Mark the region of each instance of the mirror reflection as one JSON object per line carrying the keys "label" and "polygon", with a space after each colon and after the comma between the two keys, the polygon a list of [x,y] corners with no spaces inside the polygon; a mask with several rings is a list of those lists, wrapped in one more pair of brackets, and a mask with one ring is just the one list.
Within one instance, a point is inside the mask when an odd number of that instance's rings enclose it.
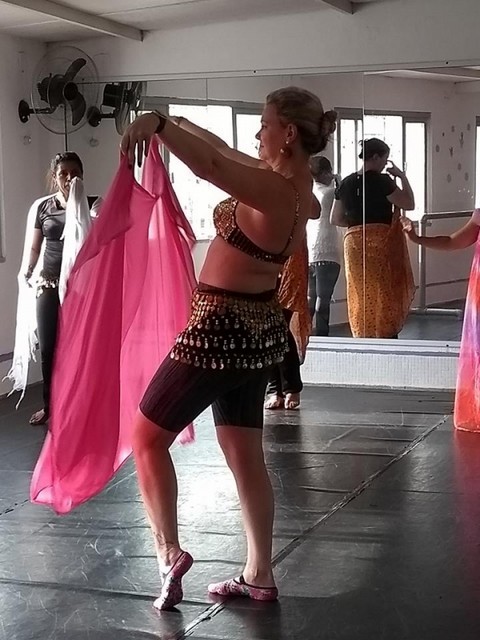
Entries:
{"label": "mirror reflection", "polygon": [[347,229],[344,239],[344,252],[349,324],[353,337],[382,338],[397,338],[409,312],[415,289],[411,265],[402,224],[402,211],[412,211],[415,207],[413,191],[406,174],[389,159],[390,146],[378,137],[370,137],[361,141],[361,150],[359,156],[363,163],[361,168],[343,179],[335,193],[335,201],[331,214],[331,223]]}
{"label": "mirror reflection", "polygon": [[[308,223],[309,258],[308,299],[313,337],[375,337],[458,341],[461,333],[463,309],[472,254],[471,249],[456,253],[440,253],[411,241],[401,230],[401,215],[413,221],[417,235],[449,235],[469,220],[480,181],[478,132],[480,125],[480,85],[477,68],[447,70],[397,71],[291,76],[270,76],[183,80],[151,81],[144,83],[141,110],[162,109],[204,126],[241,151],[257,156],[256,138],[264,96],[277,87],[292,84],[305,87],[320,96],[325,106],[338,112],[337,129],[327,149],[312,161],[313,191],[322,208],[321,217]],[[199,240],[195,259],[199,268],[213,233],[212,210],[223,195],[219,190],[194,176],[180,161],[166,153],[165,158],[174,187]],[[71,146],[115,167],[118,137],[111,122],[102,121],[98,128],[86,127],[72,134]],[[348,226],[330,226],[333,203],[346,198],[340,185],[351,176],[358,176],[350,192],[358,199]],[[376,139],[388,146],[387,163],[380,149],[374,158],[362,158],[362,142]],[[381,215],[391,216],[392,223],[373,238],[374,225],[386,224]],[[370,176],[380,178],[381,189],[370,197]],[[401,199],[410,196],[403,175],[413,192],[414,205]],[[386,279],[387,264],[392,265],[390,285]],[[373,317],[380,328],[371,327]],[[383,292],[377,292],[383,281]]]}
{"label": "mirror reflection", "polygon": [[[260,117],[265,95],[276,88],[293,84],[307,89],[320,96],[326,109],[337,109],[340,104],[350,111],[363,110],[363,75],[356,72],[315,76],[273,76],[149,82],[142,108],[167,110],[172,115],[185,118],[208,129],[239,150],[254,157],[258,156],[258,142],[255,137],[260,127]],[[312,336],[342,335],[348,325],[346,309],[345,281],[343,273],[343,231],[330,223],[330,210],[334,199],[335,187],[339,184],[337,148],[337,134],[334,134],[328,146],[319,156],[312,158],[313,195],[321,204],[321,216],[309,222],[307,232],[309,255],[309,271],[305,283],[308,287],[308,312]],[[166,154],[165,160],[176,192],[199,241],[195,258],[199,268],[214,232],[212,212],[215,206],[225,195],[216,188],[199,179],[182,163],[172,155]]]}
{"label": "mirror reflection", "polygon": [[[423,236],[449,236],[470,221],[478,192],[478,115],[480,108],[480,78],[478,69],[451,68],[417,71],[387,71],[366,74],[364,78],[365,101],[361,137],[365,139],[378,138],[390,146],[389,159],[404,172],[411,186],[415,201],[413,211],[401,204],[403,214],[414,223],[415,234]],[[452,253],[439,252],[431,249],[443,248],[438,242],[422,241],[423,246],[411,241],[414,237],[410,234],[407,247],[415,283],[416,291],[398,338],[458,341],[461,335],[463,311],[472,255],[471,249]],[[404,252],[397,243],[402,259],[393,250],[391,267],[396,299],[400,300],[406,296],[405,279],[399,280],[404,264]],[[369,233],[365,231],[365,272],[371,274],[374,267],[368,255]],[[368,309],[369,279],[367,274],[365,286],[365,305]],[[398,185],[403,188],[402,180],[397,180]],[[349,114],[352,120],[358,114]]]}

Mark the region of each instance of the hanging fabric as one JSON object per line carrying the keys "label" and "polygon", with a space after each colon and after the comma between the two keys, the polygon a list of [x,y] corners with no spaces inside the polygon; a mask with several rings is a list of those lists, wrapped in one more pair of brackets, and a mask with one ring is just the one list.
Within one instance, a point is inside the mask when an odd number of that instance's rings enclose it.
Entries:
{"label": "hanging fabric", "polygon": [[[193,232],[181,209],[159,155],[158,147],[152,144],[143,172],[142,187],[135,181],[131,170],[123,158],[98,217],[72,269],[60,315],[59,332],[52,388],[52,410],[48,434],[33,475],[31,486],[31,501],[51,506],[57,513],[66,513],[101,491],[131,453],[131,425],[137,406],[150,379],[189,317],[192,290],[196,285],[191,251],[195,241]],[[179,441],[185,443],[194,439],[191,425],[179,435]]]}
{"label": "hanging fabric", "polygon": [[480,432],[480,233],[476,243],[475,252],[470,273],[463,325],[460,351],[458,363],[454,415],[454,424],[457,429],[472,432]]}
{"label": "hanging fabric", "polygon": [[[4,379],[10,379],[13,385],[9,395],[17,391],[21,394],[16,407],[17,409],[24,396],[28,380],[29,365],[31,360],[36,361],[36,352],[38,347],[36,305],[37,285],[43,266],[43,258],[45,247],[44,241],[34,270],[28,282],[25,277],[28,270],[37,214],[41,203],[52,197],[58,197],[59,194],[51,194],[35,201],[30,208],[27,218],[27,222],[21,267],[17,277],[18,289],[15,342],[11,368]],[[101,202],[100,197],[95,201],[90,211],[82,180],[73,178],[65,211],[65,226],[62,238],[64,243],[62,254],[62,263],[59,284],[60,301],[63,300],[68,277],[76,257],[90,229],[92,217]]]}
{"label": "hanging fabric", "polygon": [[62,236],[63,244],[62,259],[59,283],[59,295],[60,303],[62,303],[66,292],[67,281],[77,256],[86,239],[92,224],[92,218],[84,188],[83,181],[76,177],[72,180],[66,207],[64,232]]}

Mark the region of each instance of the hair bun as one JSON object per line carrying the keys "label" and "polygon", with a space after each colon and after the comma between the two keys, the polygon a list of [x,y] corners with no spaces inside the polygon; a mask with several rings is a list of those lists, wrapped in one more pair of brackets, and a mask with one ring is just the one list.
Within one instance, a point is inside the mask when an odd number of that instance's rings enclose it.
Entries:
{"label": "hair bun", "polygon": [[324,113],[321,119],[320,125],[321,127],[321,133],[326,136],[333,134],[336,129],[336,125],[337,117],[338,116],[337,112],[333,110],[329,110]]}

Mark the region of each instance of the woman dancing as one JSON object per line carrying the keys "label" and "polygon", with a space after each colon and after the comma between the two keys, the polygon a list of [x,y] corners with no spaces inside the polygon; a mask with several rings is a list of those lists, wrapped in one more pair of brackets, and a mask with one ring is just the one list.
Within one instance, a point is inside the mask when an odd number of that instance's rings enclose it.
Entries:
{"label": "woman dancing", "polygon": [[209,248],[193,298],[191,318],[152,380],[141,402],[134,426],[133,446],[140,488],[154,535],[163,585],[155,606],[162,610],[177,605],[183,597],[181,579],[193,563],[192,556],[179,545],[177,517],[177,481],[169,450],[178,433],[207,407],[212,404],[218,441],[236,481],[247,539],[247,559],[241,576],[208,586],[211,593],[223,595],[242,595],[261,600],[275,600],[277,596],[271,561],[274,507],[272,489],[265,464],[262,442],[263,404],[270,367],[283,359],[286,348],[286,323],[274,291],[281,267],[304,240],[307,220],[312,213],[312,182],[308,157],[323,150],[335,128],[336,114],[331,111],[325,113],[318,97],[300,88],[290,87],[275,91],[267,97],[258,134],[260,161],[230,148],[217,137],[182,118],[173,119],[157,112],[140,115],[129,127],[122,140],[122,151],[133,165],[136,152],[139,163],[156,136],[199,177],[209,181],[231,195],[213,211],[217,234]]}

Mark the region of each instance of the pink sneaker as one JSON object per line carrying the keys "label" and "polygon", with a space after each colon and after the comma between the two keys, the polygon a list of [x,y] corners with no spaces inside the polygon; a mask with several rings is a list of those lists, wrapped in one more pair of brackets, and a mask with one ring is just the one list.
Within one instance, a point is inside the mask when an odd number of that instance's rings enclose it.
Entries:
{"label": "pink sneaker", "polygon": [[167,610],[172,608],[179,604],[183,598],[182,579],[191,567],[193,563],[193,557],[187,552],[182,552],[173,565],[168,573],[162,575],[162,589],[160,597],[155,600],[153,606],[160,610]]}
{"label": "pink sneaker", "polygon": [[265,601],[275,601],[278,597],[278,591],[277,587],[259,587],[251,585],[245,582],[243,576],[227,580],[222,582],[210,584],[208,588],[209,593],[224,596],[243,596],[248,597],[254,600]]}

